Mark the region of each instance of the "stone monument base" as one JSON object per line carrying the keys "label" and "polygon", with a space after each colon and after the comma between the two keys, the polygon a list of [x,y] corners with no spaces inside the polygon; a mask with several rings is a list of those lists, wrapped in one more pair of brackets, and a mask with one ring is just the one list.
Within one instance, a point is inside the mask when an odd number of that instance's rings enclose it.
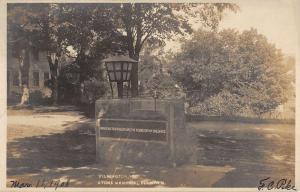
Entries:
{"label": "stone monument base", "polygon": [[96,105],[96,152],[97,160],[102,163],[141,164],[168,165],[175,166],[187,162],[191,153],[185,127],[184,105],[183,100],[159,100],[155,101],[152,99],[111,99],[109,100],[97,100]]}

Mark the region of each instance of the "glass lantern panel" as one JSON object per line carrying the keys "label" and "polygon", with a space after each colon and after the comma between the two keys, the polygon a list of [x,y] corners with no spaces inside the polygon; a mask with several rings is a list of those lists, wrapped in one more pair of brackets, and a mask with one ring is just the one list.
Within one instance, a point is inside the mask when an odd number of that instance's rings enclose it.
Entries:
{"label": "glass lantern panel", "polygon": [[130,71],[132,68],[132,63],[128,63],[128,70]]}
{"label": "glass lantern panel", "polygon": [[130,74],[132,73],[128,72],[127,75],[127,80],[130,80]]}
{"label": "glass lantern panel", "polygon": [[121,72],[116,72],[116,80],[121,80]]}
{"label": "glass lantern panel", "polygon": [[115,70],[121,70],[121,63],[117,62],[118,63],[114,63],[115,67]]}
{"label": "glass lantern panel", "polygon": [[126,63],[123,63],[123,72],[125,70],[126,72],[128,64],[129,63],[124,62]]}
{"label": "glass lantern panel", "polygon": [[124,80],[128,79],[126,78],[127,72],[123,72],[123,80]]}
{"label": "glass lantern panel", "polygon": [[106,64],[108,71],[113,71],[113,64],[111,63],[106,63]]}
{"label": "glass lantern panel", "polygon": [[114,81],[115,79],[114,72],[110,72],[109,75],[110,79]]}

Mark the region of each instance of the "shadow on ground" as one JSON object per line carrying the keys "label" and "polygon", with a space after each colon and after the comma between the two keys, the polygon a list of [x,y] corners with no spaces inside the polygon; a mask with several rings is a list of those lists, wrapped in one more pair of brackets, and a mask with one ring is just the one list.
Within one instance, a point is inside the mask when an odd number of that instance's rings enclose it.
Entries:
{"label": "shadow on ground", "polygon": [[43,135],[31,137],[19,138],[7,144],[8,151],[7,164],[7,175],[19,175],[25,173],[36,173],[51,169],[62,167],[80,167],[95,163],[95,145],[94,126],[84,122],[82,123],[74,123],[68,126],[63,133],[56,133],[47,135]]}
{"label": "shadow on ground", "polygon": [[[282,127],[277,125],[279,129],[286,129],[286,132],[274,129],[270,132],[266,127],[272,127],[275,125],[269,124],[255,124],[229,123],[231,128],[229,130],[224,123],[219,123],[221,129],[215,128],[201,129],[195,132],[198,143],[198,150],[199,154],[197,164],[209,166],[221,166],[219,167],[229,166],[233,168],[233,170],[229,172],[222,178],[213,185],[213,187],[257,187],[260,180],[270,177],[276,180],[283,178],[290,178],[293,182],[295,177],[294,170],[294,150],[295,152],[293,136],[294,136],[292,129],[285,128],[294,125],[282,125]],[[217,122],[213,127],[217,127]],[[204,122],[201,126],[205,126]]]}

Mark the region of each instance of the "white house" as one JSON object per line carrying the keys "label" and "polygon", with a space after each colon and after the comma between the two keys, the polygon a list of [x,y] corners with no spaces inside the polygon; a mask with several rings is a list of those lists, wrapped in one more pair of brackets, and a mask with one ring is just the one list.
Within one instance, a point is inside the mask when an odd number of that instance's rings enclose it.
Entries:
{"label": "white house", "polygon": [[[30,55],[29,79],[29,88],[30,92],[38,90],[41,90],[46,87],[44,85],[44,81],[49,79],[50,77],[50,71],[49,64],[48,64],[46,52],[41,52],[37,50],[31,52]],[[7,62],[7,93],[9,97],[13,92],[17,93],[21,93],[21,89],[19,75],[20,75],[19,64],[17,58],[13,57],[13,53],[12,51],[8,49]]]}

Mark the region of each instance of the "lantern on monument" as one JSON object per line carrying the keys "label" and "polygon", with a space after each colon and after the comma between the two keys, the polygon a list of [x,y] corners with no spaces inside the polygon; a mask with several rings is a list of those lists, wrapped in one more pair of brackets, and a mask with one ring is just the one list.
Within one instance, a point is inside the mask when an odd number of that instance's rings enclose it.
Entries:
{"label": "lantern on monument", "polygon": [[123,97],[123,83],[126,82],[128,83],[127,90],[127,98],[128,96],[128,90],[130,85],[132,68],[133,68],[133,65],[137,65],[138,62],[135,60],[130,58],[130,57],[122,55],[116,55],[118,56],[113,56],[103,60],[108,76],[112,93],[113,96],[112,82],[116,82],[117,83],[118,93],[118,97],[121,98]]}

